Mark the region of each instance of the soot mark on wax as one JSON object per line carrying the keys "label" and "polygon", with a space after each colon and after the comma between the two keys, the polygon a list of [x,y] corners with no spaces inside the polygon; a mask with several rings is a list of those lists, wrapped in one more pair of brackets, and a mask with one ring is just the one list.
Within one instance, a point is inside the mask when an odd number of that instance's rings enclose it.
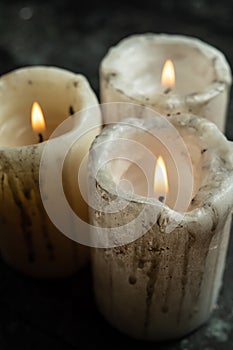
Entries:
{"label": "soot mark on wax", "polygon": [[27,200],[31,199],[31,193],[30,189],[24,189],[23,191],[24,195]]}
{"label": "soot mark on wax", "polygon": [[[177,239],[174,246],[175,247],[171,246],[172,251],[171,252],[167,254],[168,266],[169,266],[168,271],[168,276],[169,276],[165,291],[164,296],[164,301],[162,307],[162,311],[163,313],[167,313],[169,310],[168,306],[169,302],[169,297],[171,293],[172,295],[172,281],[175,269],[176,269],[176,264],[171,262],[171,257],[173,257],[173,253],[176,254],[176,251],[177,253],[179,247],[180,241],[181,240]],[[170,251],[170,247],[168,245],[166,248],[167,252]]]}
{"label": "soot mark on wax", "polygon": [[4,184],[5,174],[2,174],[1,179],[1,189],[3,195],[4,193]]}
{"label": "soot mark on wax", "polygon": [[132,275],[130,275],[128,281],[129,279],[129,283],[132,285],[135,285],[137,281],[137,280],[136,276]]}
{"label": "soot mark on wax", "polygon": [[75,114],[75,113],[74,109],[72,105],[70,105],[69,108],[69,115],[71,116]]}
{"label": "soot mark on wax", "polygon": [[169,86],[168,88],[164,90],[164,94],[169,94],[172,90]]}
{"label": "soot mark on wax", "polygon": [[[21,189],[17,186],[22,186],[22,184],[18,185],[17,184],[14,178],[18,178],[12,165],[4,155],[2,155],[2,163],[4,166],[4,170],[5,168],[8,173],[8,182],[9,190],[11,191],[13,200],[14,200],[15,204],[19,209],[20,217],[20,223],[21,229],[23,233],[25,242],[27,248],[28,256],[28,260],[30,263],[35,261],[35,252],[33,244],[31,228],[32,228],[32,222],[30,216],[25,209],[23,205],[22,201],[20,197]],[[1,182],[1,186],[3,186],[3,183],[4,179],[2,175]]]}
{"label": "soot mark on wax", "polygon": [[161,256],[161,252],[156,242],[156,241],[155,237],[152,241],[153,252],[149,255],[150,265],[148,272],[147,271],[148,280],[146,288],[146,309],[144,327],[146,336],[147,331],[150,321],[150,311],[152,303],[152,300],[155,289],[155,285],[158,278],[159,268],[160,268]]}
{"label": "soot mark on wax", "polygon": [[177,323],[180,323],[182,311],[182,307],[183,305],[186,292],[186,287],[188,280],[188,271],[190,256],[190,252],[192,248],[195,243],[196,239],[195,235],[191,232],[188,231],[187,235],[188,235],[187,239],[185,243],[184,249],[183,268],[183,270],[181,280],[181,294],[178,312],[177,319]]}
{"label": "soot mark on wax", "polygon": [[118,75],[114,72],[112,72],[110,73],[105,76],[105,80],[108,85],[109,83],[112,77],[113,78],[117,76]]}

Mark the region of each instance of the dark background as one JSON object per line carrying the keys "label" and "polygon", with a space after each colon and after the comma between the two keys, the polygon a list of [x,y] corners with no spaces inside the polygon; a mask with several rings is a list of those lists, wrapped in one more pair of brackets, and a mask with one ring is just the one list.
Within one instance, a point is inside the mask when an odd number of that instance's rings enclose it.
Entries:
{"label": "dark background", "polygon": [[[134,33],[153,32],[178,33],[195,36],[217,47],[226,54],[229,62],[233,67],[233,1],[225,0],[214,3],[210,0],[182,0],[144,1],[140,4],[130,1],[112,3],[108,0],[97,3],[74,1],[12,1],[0,0],[0,75],[19,67],[38,64],[59,66],[86,75],[97,94],[99,93],[98,68],[101,60],[110,46],[114,45],[122,38]],[[54,281],[34,280],[23,276],[0,261],[0,350],[14,349],[46,349],[67,350],[83,348],[112,348],[181,350],[233,350],[233,283],[232,274],[233,252],[233,242],[231,238],[223,286],[218,304],[208,324],[184,339],[175,342],[163,344],[145,343],[129,339],[111,328],[100,316],[95,306],[92,289],[90,267],[85,268],[72,278]],[[229,139],[233,141],[233,102],[231,97],[226,134]]]}

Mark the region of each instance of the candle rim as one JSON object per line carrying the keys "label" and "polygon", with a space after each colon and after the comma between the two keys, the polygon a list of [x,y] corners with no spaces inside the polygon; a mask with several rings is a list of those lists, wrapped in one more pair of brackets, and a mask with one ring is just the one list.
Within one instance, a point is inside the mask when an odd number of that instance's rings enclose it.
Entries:
{"label": "candle rim", "polygon": [[[8,88],[8,84],[11,89],[16,87],[19,83],[23,86],[23,84],[30,86],[34,80],[37,81],[43,81],[44,85],[48,81],[50,81],[53,76],[57,77],[58,73],[60,77],[64,77],[64,84],[67,83],[71,84],[72,87],[77,95],[79,95],[81,102],[79,108],[76,112],[78,114],[84,110],[99,104],[96,96],[90,85],[88,80],[84,75],[70,71],[66,69],[60,67],[48,65],[37,65],[35,66],[27,66],[18,68],[0,76],[0,83],[3,89]],[[44,140],[43,142],[39,143],[35,143],[19,145],[14,145],[0,144],[0,151],[12,150],[19,151],[22,149],[38,147],[40,147],[48,142],[48,140]],[[73,132],[77,126],[73,128],[61,136],[69,135],[69,133]],[[35,102],[32,98],[30,105]],[[27,119],[30,121],[30,114]],[[44,78],[38,78],[38,76],[42,77]],[[60,123],[56,126],[59,127]],[[77,124],[81,124],[81,121]],[[5,103],[8,104],[7,100]],[[66,118],[64,117],[63,122]]]}
{"label": "candle rim", "polygon": [[[124,38],[113,47],[111,47],[101,63],[100,72],[111,87],[117,89],[118,93],[128,97],[130,99],[135,102],[140,101],[141,103],[152,105],[166,105],[175,104],[178,108],[188,102],[190,106],[199,104],[200,105],[210,100],[224,90],[226,86],[230,86],[232,82],[232,77],[230,67],[224,55],[221,51],[196,37],[176,34],[164,34],[147,33],[143,34],[137,34]],[[213,62],[213,69],[216,76],[215,80],[206,86],[203,90],[192,93],[176,93],[164,95],[161,93],[156,93],[148,99],[145,95],[139,93],[132,96],[127,89],[125,91],[114,83],[117,81],[119,72],[111,72],[111,61],[112,57],[119,56],[119,50],[126,48],[133,42],[142,43],[149,40],[156,44],[173,44],[177,43],[186,45],[190,47],[198,49],[203,56]]]}
{"label": "candle rim", "polygon": [[[179,217],[183,214],[185,214],[185,218],[190,221],[195,220],[195,216],[202,215],[209,216],[210,202],[216,202],[215,196],[219,194],[219,188],[213,190],[208,196],[204,189],[199,189],[199,193],[206,195],[206,198],[201,205],[190,210],[184,213],[180,213],[170,208],[164,203],[162,203],[155,199],[146,197],[136,194],[130,194],[130,199],[126,192],[122,191],[120,197],[128,201],[138,203],[143,205],[147,204],[158,208],[162,208],[165,212],[169,212],[172,218]],[[202,120],[203,123],[202,128],[202,132],[205,132],[205,128],[217,132],[218,141],[222,142],[222,145],[229,154],[232,154],[233,144],[229,141],[226,138],[217,127],[216,125],[204,118],[191,114],[184,113],[179,115],[175,114],[170,117],[169,120],[176,122],[182,127],[182,117],[185,117],[189,120],[194,119],[192,126],[195,130],[195,121]],[[105,191],[109,192],[114,196],[120,196],[116,191],[116,185],[110,173],[107,169],[107,164],[101,169],[99,169],[96,178],[98,185]],[[233,198],[232,194],[233,190],[233,155],[231,161],[226,162],[225,168],[221,172],[221,185],[228,198],[231,198],[231,202],[233,207]],[[117,132],[117,128],[121,128],[122,124],[127,124],[127,119],[119,123],[105,127],[104,132],[92,143],[91,150],[93,149],[101,143],[102,136],[105,142],[109,139],[111,140],[115,139],[113,135],[108,135],[108,131],[112,130],[113,134]],[[134,118],[130,118],[130,123],[134,119],[137,121],[141,121],[141,119]],[[231,176],[226,177],[226,168]],[[231,165],[231,169],[227,169],[227,165]],[[221,207],[220,199],[217,204]],[[222,204],[226,206],[226,203]]]}

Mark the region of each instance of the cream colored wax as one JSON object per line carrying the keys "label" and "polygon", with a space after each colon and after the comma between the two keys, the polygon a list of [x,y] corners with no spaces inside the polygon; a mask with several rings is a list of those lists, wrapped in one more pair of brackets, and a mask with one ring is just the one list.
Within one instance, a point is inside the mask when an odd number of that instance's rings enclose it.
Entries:
{"label": "cream colored wax", "polygon": [[[87,248],[74,242],[63,235],[51,222],[42,204],[39,186],[39,170],[42,153],[47,142],[38,143],[38,134],[31,129],[30,118],[31,108],[34,101],[38,102],[43,110],[47,128],[43,135],[46,141],[56,127],[67,118],[73,118],[72,129],[78,128],[83,119],[70,115],[97,104],[97,100],[86,79],[81,75],[77,75],[62,69],[50,67],[26,67],[12,72],[0,78],[0,225],[0,249],[2,257],[8,263],[24,273],[39,277],[62,277],[72,274],[85,264],[89,253]],[[100,131],[100,126],[86,133],[70,150],[65,161],[63,171],[63,181],[64,189],[71,206],[83,220],[88,221],[87,206],[80,193],[76,177],[81,161],[86,154],[92,141]],[[94,122],[98,121],[101,126],[100,112],[92,116]]]}
{"label": "cream colored wax", "polygon": [[[217,301],[218,294],[221,286],[229,235],[233,202],[233,167],[232,144],[226,139],[215,125],[203,118],[184,114],[171,116],[170,121],[179,133],[189,152],[193,171],[194,184],[189,204],[184,214],[173,209],[175,204],[168,203],[164,204],[152,198],[143,196],[143,187],[137,188],[137,181],[133,184],[136,189],[134,193],[125,191],[120,192],[116,189],[123,177],[133,182],[133,175],[129,171],[129,163],[118,158],[102,166],[97,173],[90,195],[92,205],[90,210],[92,223],[99,234],[99,239],[93,249],[92,260],[95,294],[97,304],[100,311],[111,324],[121,331],[135,338],[160,341],[180,337],[192,331],[207,321]],[[133,139],[147,147],[153,144],[145,141],[150,137],[143,129],[150,130],[154,128],[160,133],[156,118],[151,120],[131,119],[131,126],[118,124],[106,127],[92,146],[90,156],[90,171],[108,155],[114,155],[116,146],[112,141],[117,140],[119,149],[125,138]],[[123,209],[118,211],[109,210],[118,197],[123,203]],[[143,155],[136,151],[136,145],[134,145],[132,155],[145,159]],[[180,186],[181,196],[187,192],[182,181]],[[162,152],[158,145],[154,150],[156,156]],[[163,155],[165,163],[170,163],[165,151]],[[123,158],[127,152],[126,147],[120,154]],[[127,237],[135,235],[135,239],[130,242]],[[173,185],[169,179],[170,191],[173,191]],[[107,229],[106,237],[100,229]],[[176,171],[182,172],[182,167]],[[97,201],[98,195],[102,200]],[[96,186],[97,192],[93,192]]]}
{"label": "cream colored wax", "polygon": [[[101,103],[112,102],[124,102],[135,103],[153,108],[156,111],[165,115],[177,112],[184,112],[193,113],[205,117],[213,122],[223,131],[225,127],[229,90],[231,83],[231,70],[223,54],[215,48],[195,38],[178,35],[152,34],[141,34],[139,35],[134,35],[124,39],[109,51],[102,61],[100,70],[101,98]],[[170,90],[162,86],[161,79],[163,66],[168,59],[172,60],[175,68],[175,84]],[[114,120],[105,119],[106,123],[119,120],[127,116],[118,114]]]}

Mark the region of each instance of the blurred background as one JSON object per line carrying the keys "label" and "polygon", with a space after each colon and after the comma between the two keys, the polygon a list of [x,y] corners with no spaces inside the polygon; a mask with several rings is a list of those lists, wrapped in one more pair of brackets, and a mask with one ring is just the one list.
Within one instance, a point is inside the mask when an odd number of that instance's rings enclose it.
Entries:
{"label": "blurred background", "polygon": [[[98,72],[100,62],[110,47],[124,37],[134,33],[152,32],[176,33],[195,36],[215,46],[224,52],[232,68],[233,66],[233,0],[224,0],[216,2],[209,0],[169,0],[133,2],[128,0],[115,2],[103,1],[94,3],[68,0],[64,1],[18,1],[0,0],[0,75],[16,68],[29,65],[51,65],[65,68],[85,75],[99,96],[99,81]],[[0,350],[15,349],[34,350],[53,348],[57,350],[79,349],[81,345],[92,349],[101,347],[114,349],[125,347],[135,349],[198,350],[233,350],[233,282],[232,278],[233,244],[231,239],[227,261],[224,282],[218,305],[209,323],[187,338],[167,344],[158,345],[130,340],[113,329],[102,319],[95,307],[92,289],[90,266],[71,278],[58,281],[39,281],[22,276],[0,261]],[[233,102],[231,97],[227,122],[226,136],[233,141]]]}

